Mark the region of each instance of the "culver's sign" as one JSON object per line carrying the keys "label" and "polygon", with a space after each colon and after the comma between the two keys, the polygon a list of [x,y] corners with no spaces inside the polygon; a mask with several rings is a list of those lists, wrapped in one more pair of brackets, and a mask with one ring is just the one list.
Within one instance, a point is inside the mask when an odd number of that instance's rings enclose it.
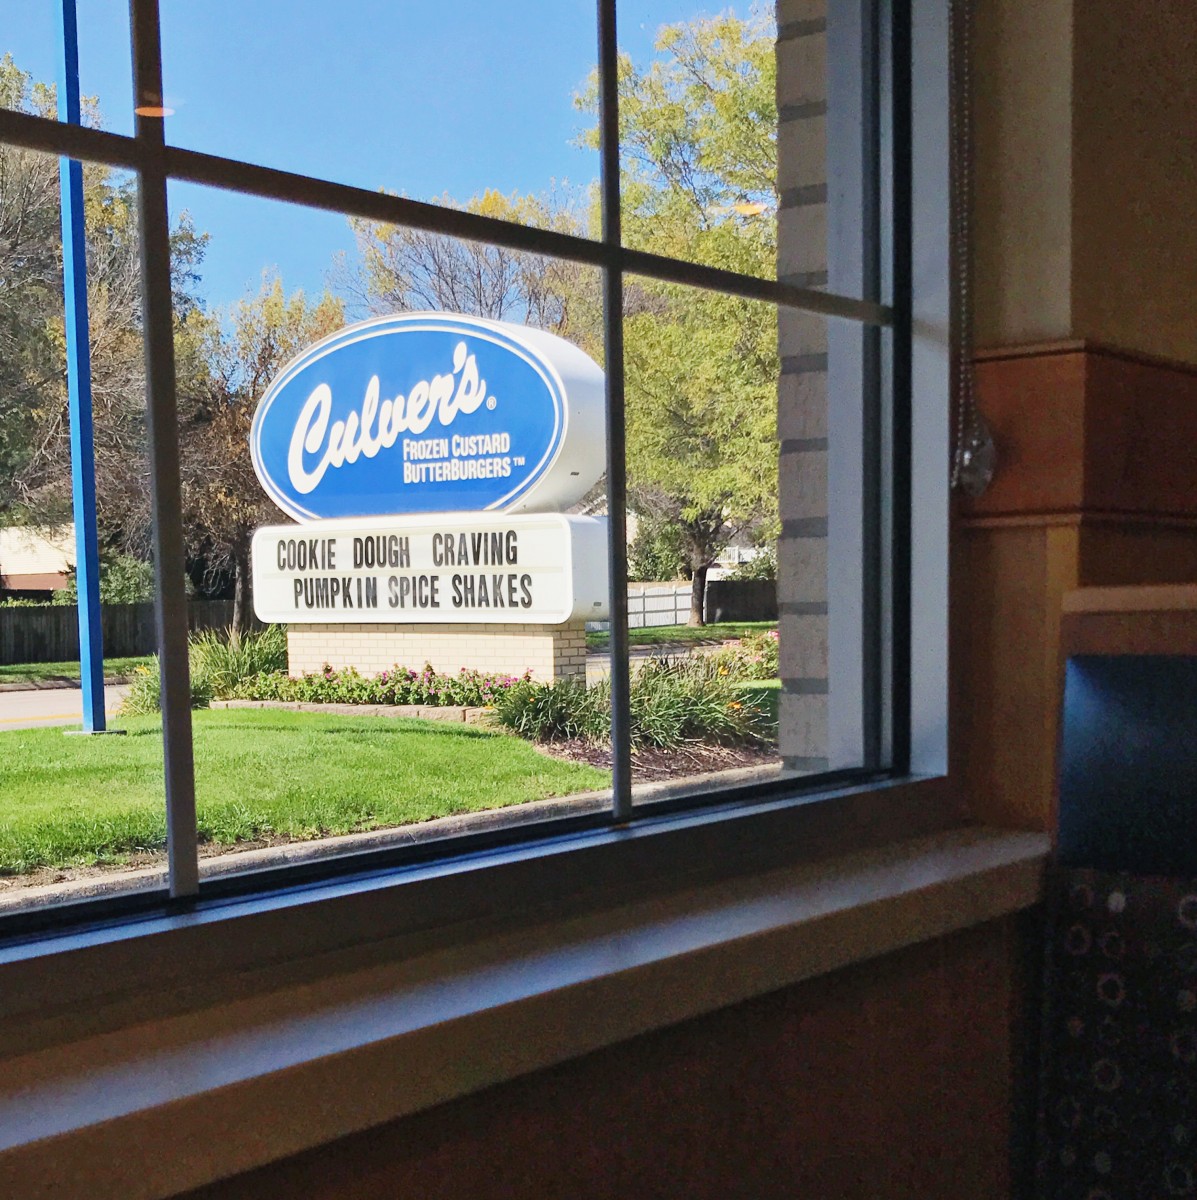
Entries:
{"label": "culver's sign", "polygon": [[606,520],[552,513],[518,514],[453,513],[399,518],[353,518],[257,529],[252,540],[253,604],[259,620],[289,624],[392,623],[545,625],[607,616]]}
{"label": "culver's sign", "polygon": [[603,372],[577,347],[553,334],[519,325],[444,313],[410,313],[371,320],[345,328],[304,351],[279,374],[260,401],[251,429],[251,452],[256,475],[275,504],[298,520],[470,511],[534,512],[559,511],[578,501],[600,477],[606,459]]}

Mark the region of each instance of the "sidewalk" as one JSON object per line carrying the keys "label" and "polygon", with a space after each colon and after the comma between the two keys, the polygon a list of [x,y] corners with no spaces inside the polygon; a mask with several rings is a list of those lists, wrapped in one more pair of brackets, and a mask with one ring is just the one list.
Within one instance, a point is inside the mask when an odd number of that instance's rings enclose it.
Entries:
{"label": "sidewalk", "polygon": [[[26,686],[15,691],[7,687],[0,691],[0,732],[30,728],[81,724],[81,689],[77,686],[63,685],[49,687]],[[105,690],[105,708],[109,717],[113,716],[128,689],[128,685],[106,685]]]}

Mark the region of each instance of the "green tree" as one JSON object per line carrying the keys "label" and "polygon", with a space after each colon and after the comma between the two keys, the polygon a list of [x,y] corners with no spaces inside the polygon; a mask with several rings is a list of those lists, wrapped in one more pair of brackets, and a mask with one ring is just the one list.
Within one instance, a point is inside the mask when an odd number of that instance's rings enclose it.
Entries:
{"label": "green tree", "polygon": [[[693,583],[690,623],[702,624],[707,570],[719,552],[737,533],[748,531],[761,538],[775,532],[777,517],[776,391],[778,371],[776,314],[771,306],[705,290],[640,279],[630,281],[624,294],[629,500],[637,512],[677,526]],[[773,275],[776,262],[776,129],[774,31],[772,18],[761,10],[742,20],[730,14],[664,27],[656,41],[657,57],[644,68],[621,56],[619,74],[624,238],[634,247],[749,274]],[[577,102],[585,112],[597,111],[597,87],[593,78]],[[583,139],[597,146],[597,129]]]}
{"label": "green tree", "polygon": [[[28,463],[36,444],[32,433],[39,413],[52,395],[61,371],[50,315],[62,309],[57,162],[51,156],[0,143],[0,509],[13,506],[22,498],[15,482]],[[53,92],[17,68],[10,54],[0,58],[0,107],[51,117],[54,106]]]}
{"label": "green tree", "polygon": [[634,581],[668,581],[686,577],[689,568],[688,559],[677,524],[667,519],[655,519],[646,513],[638,516],[635,534],[628,548],[628,578]]}
{"label": "green tree", "polygon": [[[7,519],[48,526],[71,519],[70,437],[67,401],[58,161],[54,157],[0,145],[0,511]],[[149,502],[139,251],[134,178],[97,164],[84,167],[84,218],[88,263],[89,329],[98,525],[104,548],[145,556],[148,548]],[[177,314],[186,314],[199,305],[193,293],[207,240],[183,213],[172,232],[172,273]],[[0,104],[46,117],[55,111],[55,89],[35,82],[7,56],[0,60]],[[85,121],[100,123],[95,100],[84,102]]]}
{"label": "green tree", "polygon": [[313,303],[300,290],[287,295],[279,278],[266,276],[257,294],[238,303],[224,319],[196,308],[186,315],[175,338],[181,425],[181,470],[185,528],[190,558],[201,563],[209,578],[223,574],[232,576],[234,607],[232,626],[241,631],[248,626],[251,609],[250,540],[258,525],[278,522],[282,516],[264,492],[252,467],[249,436],[254,410],[270,382],[291,357],[344,324],[343,303],[326,292]]}

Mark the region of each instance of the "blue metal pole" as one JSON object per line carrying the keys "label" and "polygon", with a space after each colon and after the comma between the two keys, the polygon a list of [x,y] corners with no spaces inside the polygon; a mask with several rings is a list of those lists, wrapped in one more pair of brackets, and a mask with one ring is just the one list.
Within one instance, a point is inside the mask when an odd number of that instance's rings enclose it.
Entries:
{"label": "blue metal pole", "polygon": [[[67,360],[81,677],[83,732],[105,732],[102,634],[99,589],[99,560],[95,494],[94,455],[82,163],[62,157],[60,171],[66,349]],[[61,55],[57,94],[58,116],[61,122],[81,125],[76,0],[61,0]]]}

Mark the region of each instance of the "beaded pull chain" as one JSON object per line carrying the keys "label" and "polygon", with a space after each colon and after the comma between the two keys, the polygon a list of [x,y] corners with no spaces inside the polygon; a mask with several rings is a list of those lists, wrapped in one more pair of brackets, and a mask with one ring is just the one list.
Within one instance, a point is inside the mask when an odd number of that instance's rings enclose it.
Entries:
{"label": "beaded pull chain", "polygon": [[971,279],[971,219],[973,180],[972,145],[972,82],[971,78],[972,0],[952,0],[950,5],[951,167],[954,315],[952,346],[953,397],[955,402],[955,433],[951,466],[950,487],[975,497],[985,492],[994,477],[997,455],[993,437],[977,406],[972,358],[973,326]]}

